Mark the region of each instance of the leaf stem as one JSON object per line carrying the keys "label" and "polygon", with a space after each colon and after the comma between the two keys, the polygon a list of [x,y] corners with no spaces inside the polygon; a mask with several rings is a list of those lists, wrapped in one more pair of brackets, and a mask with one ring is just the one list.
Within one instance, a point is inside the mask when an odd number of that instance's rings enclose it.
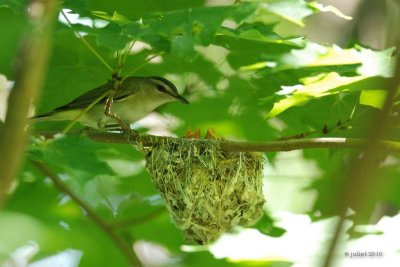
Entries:
{"label": "leaf stem", "polygon": [[[79,32],[74,31],[74,33],[78,39],[80,39],[89,50],[103,63],[103,65],[113,73],[115,73],[115,71],[106,61],[97,51],[93,48]],[[69,26],[72,28],[72,24],[70,20],[68,18],[63,10],[61,10],[61,13],[66,20]]]}
{"label": "leaf stem", "polygon": [[87,112],[103,98],[109,95],[113,91],[109,90],[107,91],[97,98],[89,105],[86,108],[82,110],[80,114],[71,121],[62,132],[63,135],[67,134],[73,126],[78,120],[81,116],[82,116]]}

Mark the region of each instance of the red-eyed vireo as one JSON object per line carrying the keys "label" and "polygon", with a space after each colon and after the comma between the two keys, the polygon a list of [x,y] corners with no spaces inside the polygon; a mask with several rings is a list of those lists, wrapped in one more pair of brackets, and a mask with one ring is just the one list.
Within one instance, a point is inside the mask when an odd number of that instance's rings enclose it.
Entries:
{"label": "red-eyed vireo", "polygon": [[[113,97],[112,112],[119,116],[125,122],[129,124],[134,122],[142,118],[157,108],[166,103],[174,101],[179,101],[185,104],[190,103],[179,94],[174,84],[164,78],[155,76],[149,77],[127,77],[115,92]],[[63,106],[57,108],[51,112],[34,117],[33,121],[76,120],[86,126],[94,128],[102,128],[117,124],[114,119],[105,115],[105,103],[108,97],[106,92],[111,92],[114,85],[113,80],[87,92]],[[83,111],[98,98],[101,98],[95,105],[85,112]],[[101,99],[102,94],[106,96]]]}

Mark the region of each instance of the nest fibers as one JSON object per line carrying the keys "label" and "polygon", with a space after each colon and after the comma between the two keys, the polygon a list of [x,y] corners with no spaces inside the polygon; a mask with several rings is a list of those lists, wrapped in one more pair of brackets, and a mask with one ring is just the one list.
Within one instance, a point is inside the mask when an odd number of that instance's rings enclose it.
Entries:
{"label": "nest fibers", "polygon": [[220,150],[216,141],[212,140],[201,141],[193,139],[185,139],[181,141],[164,139],[159,143],[145,149],[146,166],[158,190],[165,201],[168,209],[176,224],[184,233],[186,239],[201,244],[206,244],[215,240],[224,232],[230,231],[236,225],[247,226],[255,222],[262,216],[264,200],[262,192],[262,176],[263,158],[260,153],[236,152],[225,152]]}

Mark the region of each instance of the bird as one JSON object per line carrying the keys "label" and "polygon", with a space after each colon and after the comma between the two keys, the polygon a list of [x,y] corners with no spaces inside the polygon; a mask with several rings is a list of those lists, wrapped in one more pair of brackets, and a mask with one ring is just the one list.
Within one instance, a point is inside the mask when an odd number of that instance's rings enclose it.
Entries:
{"label": "bird", "polygon": [[[157,76],[141,77],[131,76],[124,79],[120,85],[115,91],[113,98],[112,111],[115,114],[126,123],[130,124],[137,121],[161,106],[169,102],[178,101],[184,104],[190,104],[187,100],[179,94],[174,84],[165,78]],[[83,94],[74,99],[70,102],[47,113],[38,115],[32,118],[32,122],[49,121],[75,120],[86,126],[92,128],[101,128],[114,127],[117,121],[113,118],[105,115],[105,108],[106,102],[113,89],[115,81],[110,81]],[[101,98],[96,104],[85,112],[88,107],[99,98]]]}

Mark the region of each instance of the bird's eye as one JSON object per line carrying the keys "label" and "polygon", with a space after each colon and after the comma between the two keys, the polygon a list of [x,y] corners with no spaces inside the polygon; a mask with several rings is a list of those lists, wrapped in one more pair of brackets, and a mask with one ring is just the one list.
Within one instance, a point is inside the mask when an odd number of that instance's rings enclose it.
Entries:
{"label": "bird's eye", "polygon": [[158,88],[156,89],[162,92],[166,92],[166,89],[163,85],[157,84],[156,88]]}

